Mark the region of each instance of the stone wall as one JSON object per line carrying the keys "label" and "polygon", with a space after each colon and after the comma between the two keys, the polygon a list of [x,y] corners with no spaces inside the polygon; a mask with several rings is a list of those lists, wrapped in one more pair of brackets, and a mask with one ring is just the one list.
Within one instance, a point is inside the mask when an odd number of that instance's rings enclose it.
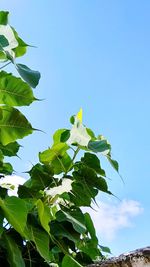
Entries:
{"label": "stone wall", "polygon": [[150,247],[146,247],[144,248],[138,249],[134,251],[132,251],[128,253],[121,254],[120,256],[111,258],[102,262],[97,263],[87,266],[90,267],[150,267]]}

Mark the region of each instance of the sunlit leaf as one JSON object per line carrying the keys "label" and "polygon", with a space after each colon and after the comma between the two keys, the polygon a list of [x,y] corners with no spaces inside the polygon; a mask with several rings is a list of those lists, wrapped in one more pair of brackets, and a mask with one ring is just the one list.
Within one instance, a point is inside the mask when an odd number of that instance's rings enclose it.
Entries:
{"label": "sunlit leaf", "polygon": [[13,50],[15,54],[15,57],[19,57],[23,56],[26,52],[27,50],[28,44],[23,41],[19,36],[15,29],[13,28],[12,28],[16,39],[18,43],[18,46],[15,48]]}
{"label": "sunlit leaf", "polygon": [[68,145],[67,145],[64,143],[56,143],[58,144],[54,144],[51,148],[46,150],[43,152],[39,153],[39,158],[42,163],[46,164],[50,163],[54,160],[58,158],[59,156],[63,156],[64,154],[68,149]]}
{"label": "sunlit leaf", "polygon": [[11,106],[27,106],[31,104],[36,99],[33,94],[32,90],[28,84],[24,82],[19,78],[17,78],[11,74],[5,73],[7,72],[2,71],[1,73],[0,71],[0,104],[5,104]]}
{"label": "sunlit leaf", "polygon": [[50,229],[49,225],[50,219],[50,208],[48,206],[44,205],[44,204],[39,198],[36,204],[37,208],[40,221],[41,224],[45,230],[48,234],[50,233]]}
{"label": "sunlit leaf", "polygon": [[3,145],[7,145],[7,144],[15,141],[18,139],[20,139],[32,133],[33,131],[33,129],[31,125],[22,113],[18,110],[12,107],[4,106],[2,107],[1,107],[3,116],[1,120],[0,121],[0,141]]}

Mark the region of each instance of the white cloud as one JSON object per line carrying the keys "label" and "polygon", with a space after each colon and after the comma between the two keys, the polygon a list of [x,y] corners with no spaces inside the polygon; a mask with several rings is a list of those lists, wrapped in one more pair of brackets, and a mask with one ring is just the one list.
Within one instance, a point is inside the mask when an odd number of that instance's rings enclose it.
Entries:
{"label": "white cloud", "polygon": [[98,202],[99,208],[95,207],[96,211],[88,208],[83,208],[83,211],[85,211],[89,212],[93,220],[96,230],[97,234],[104,238],[108,241],[110,241],[114,239],[119,229],[131,227],[133,226],[133,221],[132,223],[133,217],[134,217],[140,214],[143,210],[139,202],[132,200],[128,200],[124,199],[124,200],[116,204],[114,203],[110,203]]}

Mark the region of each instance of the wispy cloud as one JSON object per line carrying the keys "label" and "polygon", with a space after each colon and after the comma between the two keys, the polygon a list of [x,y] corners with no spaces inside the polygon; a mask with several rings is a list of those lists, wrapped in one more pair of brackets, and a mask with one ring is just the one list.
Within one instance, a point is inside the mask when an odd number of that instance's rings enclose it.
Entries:
{"label": "wispy cloud", "polygon": [[99,235],[109,241],[110,241],[114,239],[119,229],[131,227],[133,227],[133,217],[134,217],[140,214],[143,210],[143,209],[138,201],[132,200],[128,200],[124,199],[124,200],[116,204],[117,203],[110,203],[98,202],[99,208],[95,207],[96,211],[93,210],[88,208],[84,208],[83,210],[89,212],[94,222],[95,227],[98,235]]}

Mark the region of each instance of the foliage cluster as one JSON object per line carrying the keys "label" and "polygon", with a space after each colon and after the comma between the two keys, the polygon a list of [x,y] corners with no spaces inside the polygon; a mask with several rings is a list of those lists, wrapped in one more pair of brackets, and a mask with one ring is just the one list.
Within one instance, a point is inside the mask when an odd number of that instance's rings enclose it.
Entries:
{"label": "foliage cluster", "polygon": [[[5,158],[16,156],[20,147],[18,140],[32,133],[34,129],[28,120],[17,107],[24,106],[28,106],[34,101],[38,100],[34,95],[33,90],[38,84],[40,77],[40,72],[32,70],[25,65],[16,63],[17,59],[25,54],[29,45],[24,42],[19,36],[15,29],[8,24],[8,12],[0,11],[0,60],[3,65],[1,69],[10,63],[14,65],[21,78],[15,76],[2,70],[0,73],[0,171],[1,175],[0,184],[0,261],[2,266],[22,267],[27,266],[59,266],[66,267],[70,266],[74,267],[87,265],[97,259],[102,259],[102,253],[109,250],[100,245],[98,241],[92,220],[89,214],[82,211],[83,206],[91,207],[92,202],[95,202],[95,198],[99,191],[111,194],[108,188],[106,180],[106,173],[102,168],[97,153],[106,157],[113,167],[118,171],[118,163],[111,158],[111,147],[107,140],[100,134],[97,138],[91,129],[85,127],[82,123],[82,110],[80,110],[76,116],[72,116],[70,120],[72,124],[71,130],[65,129],[59,129],[54,133],[52,146],[44,151],[39,153],[39,161],[28,173],[30,178],[22,185],[18,185],[18,196],[9,196],[9,189],[13,189],[13,184],[3,182],[5,176],[13,174],[13,167],[9,162],[5,162]],[[80,160],[78,155],[83,151]]]}

